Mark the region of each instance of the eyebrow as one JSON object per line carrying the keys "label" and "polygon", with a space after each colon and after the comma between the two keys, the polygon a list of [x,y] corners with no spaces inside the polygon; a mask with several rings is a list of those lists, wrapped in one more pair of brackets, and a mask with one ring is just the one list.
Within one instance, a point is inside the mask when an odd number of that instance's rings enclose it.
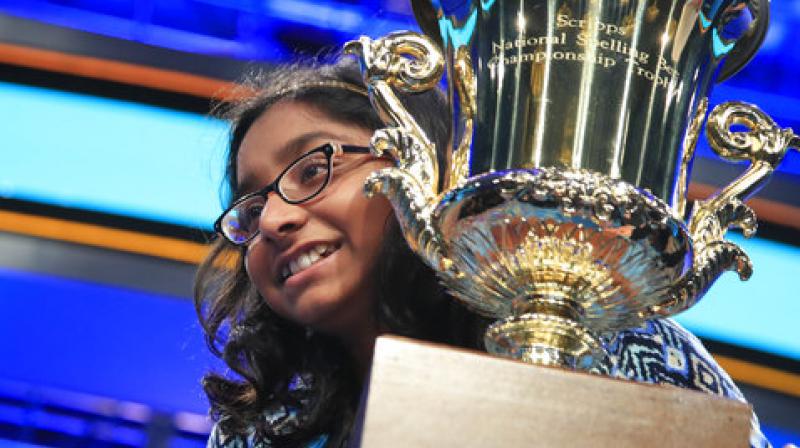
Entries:
{"label": "eyebrow", "polygon": [[[300,156],[301,151],[305,150],[309,142],[316,140],[337,141],[341,140],[341,136],[327,131],[310,131],[293,138],[276,150],[278,160],[291,162]],[[237,194],[234,200],[248,193],[261,188],[270,182],[262,184],[259,180],[257,173],[250,172],[243,177],[241,182],[236,182]],[[279,171],[282,172],[285,166]]]}

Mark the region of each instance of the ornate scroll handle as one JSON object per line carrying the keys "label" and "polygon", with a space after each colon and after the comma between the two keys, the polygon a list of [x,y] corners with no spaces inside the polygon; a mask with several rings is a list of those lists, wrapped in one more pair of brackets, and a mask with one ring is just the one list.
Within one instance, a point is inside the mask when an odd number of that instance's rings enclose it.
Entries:
{"label": "ornate scroll handle", "polygon": [[[767,115],[755,106],[740,102],[729,102],[717,106],[709,117],[707,125],[707,138],[717,154],[730,161],[751,160],[751,166],[739,177],[715,196],[695,203],[689,222],[689,231],[692,237],[694,253],[693,267],[670,291],[670,297],[666,302],[649,310],[663,316],[669,316],[687,309],[699,300],[718,277],[726,270],[735,270],[743,281],[752,275],[752,265],[746,253],[736,245],[723,239],[729,227],[739,226],[747,237],[752,236],[756,229],[756,217],[754,212],[743,202],[761,187],[783,159],[790,148],[800,148],[800,138],[789,129],[782,129]],[[732,131],[731,127],[737,125],[746,126],[747,131]]]}
{"label": "ornate scroll handle", "polygon": [[388,127],[378,130],[372,138],[371,145],[374,154],[381,155],[388,153],[396,161],[396,166],[371,173],[365,184],[365,192],[369,197],[378,192],[385,195],[392,204],[405,237],[411,248],[435,269],[442,270],[450,267],[450,263],[444,256],[444,247],[432,224],[431,215],[438,196],[439,176],[436,148],[414,118],[405,108],[393,89],[411,93],[433,89],[444,72],[444,60],[433,42],[425,36],[410,32],[396,32],[374,41],[365,36],[345,44],[344,51],[359,58],[365,82],[369,88],[370,98],[380,117]]}
{"label": "ornate scroll handle", "polygon": [[[746,160],[751,161],[751,166],[733,182],[716,195],[696,203],[689,224],[689,230],[696,244],[722,240],[728,228],[735,225],[741,227],[746,237],[752,236],[756,230],[756,216],[743,202],[758,191],[781,162],[790,148],[800,148],[800,140],[791,129],[782,129],[766,114],[754,105],[741,102],[729,102],[717,106],[710,114],[707,125],[707,138],[714,151],[721,157],[734,162]],[[743,132],[730,130],[735,125],[745,126],[748,130]]]}

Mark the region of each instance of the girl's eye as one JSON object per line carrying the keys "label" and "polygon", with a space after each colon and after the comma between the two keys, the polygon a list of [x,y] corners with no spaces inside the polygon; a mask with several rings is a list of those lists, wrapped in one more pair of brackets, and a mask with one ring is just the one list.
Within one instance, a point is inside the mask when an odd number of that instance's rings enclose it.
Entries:
{"label": "girl's eye", "polygon": [[315,153],[305,157],[293,165],[281,178],[279,187],[282,193],[288,198],[292,200],[301,200],[318,191],[324,184],[329,174],[329,161],[325,155]]}
{"label": "girl's eye", "polygon": [[253,220],[257,220],[261,217],[261,213],[264,209],[264,207],[260,205],[259,206],[250,208],[247,212],[247,219],[248,221]]}
{"label": "girl's eye", "polygon": [[327,172],[327,164],[315,163],[317,164],[310,164],[303,167],[301,171],[300,180],[302,183],[306,183],[313,182],[320,178],[325,176]]}
{"label": "girl's eye", "polygon": [[251,222],[255,220],[259,220],[262,213],[264,207],[263,204],[250,204],[244,211],[243,216],[245,222]]}

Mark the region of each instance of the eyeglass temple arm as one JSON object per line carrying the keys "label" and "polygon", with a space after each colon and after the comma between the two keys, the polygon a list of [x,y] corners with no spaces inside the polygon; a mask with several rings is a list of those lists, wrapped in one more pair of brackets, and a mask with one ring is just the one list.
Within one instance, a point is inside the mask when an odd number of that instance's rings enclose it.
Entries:
{"label": "eyeglass temple arm", "polygon": [[369,147],[352,145],[340,145],[341,148],[343,153],[356,153],[367,154],[371,152],[371,151]]}

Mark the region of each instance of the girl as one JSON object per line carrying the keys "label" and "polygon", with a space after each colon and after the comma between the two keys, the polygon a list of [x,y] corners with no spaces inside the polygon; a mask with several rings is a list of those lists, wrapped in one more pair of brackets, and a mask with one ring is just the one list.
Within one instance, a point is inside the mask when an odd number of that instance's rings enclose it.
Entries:
{"label": "girl", "polygon": [[[223,116],[232,122],[225,177],[232,204],[215,225],[221,235],[197,274],[195,300],[208,345],[241,379],[209,373],[204,380],[213,418],[218,420],[210,446],[293,446],[341,446],[347,437],[355,413],[362,382],[370,362],[375,337],[382,332],[477,348],[479,331],[469,331],[479,322],[445,295],[434,274],[407,248],[388,202],[383,197],[365,198],[362,184],[371,172],[390,165],[390,160],[369,155],[368,145],[373,132],[383,125],[371,105],[355,62],[343,60],[333,64],[300,63],[249,79],[245,89],[256,93],[224,110]],[[441,149],[447,144],[447,105],[440,91],[407,97],[405,104]]]}

